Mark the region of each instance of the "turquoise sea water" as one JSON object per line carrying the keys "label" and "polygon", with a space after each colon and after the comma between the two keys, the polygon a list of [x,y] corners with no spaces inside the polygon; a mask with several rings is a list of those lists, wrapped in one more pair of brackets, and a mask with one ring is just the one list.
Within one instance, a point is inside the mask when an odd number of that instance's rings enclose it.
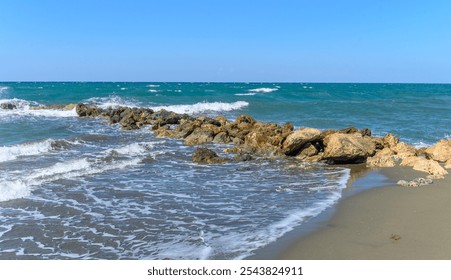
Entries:
{"label": "turquoise sea water", "polygon": [[[248,114],[259,120],[279,123],[292,122],[296,127],[339,128],[350,126],[372,129],[374,135],[393,133],[408,143],[418,146],[429,145],[451,135],[451,85],[427,84],[391,84],[223,83],[16,83],[0,82],[0,103],[12,103],[18,107],[13,110],[0,110],[0,258],[89,259],[195,259],[200,258],[221,259],[242,258],[250,255],[257,249],[275,240],[337,202],[350,173],[346,169],[315,164],[301,164],[295,161],[258,159],[250,162],[206,166],[194,164],[189,160],[195,148],[182,145],[180,140],[155,138],[148,127],[138,131],[123,131],[98,119],[79,119],[74,111],[30,110],[29,106],[90,102],[94,102],[104,107],[124,105],[169,110],[197,115],[224,115],[231,120],[240,114]],[[228,145],[208,145],[219,153]]]}

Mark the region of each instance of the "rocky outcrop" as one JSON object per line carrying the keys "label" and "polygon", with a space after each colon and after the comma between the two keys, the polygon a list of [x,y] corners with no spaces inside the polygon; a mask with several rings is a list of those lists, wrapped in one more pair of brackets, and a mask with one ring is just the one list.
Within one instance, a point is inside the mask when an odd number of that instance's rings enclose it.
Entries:
{"label": "rocky outcrop", "polygon": [[193,154],[192,157],[193,162],[200,163],[222,163],[228,161],[227,159],[219,157],[216,152],[206,148],[197,148]]}
{"label": "rocky outcrop", "polygon": [[[196,117],[163,110],[156,112],[150,109],[122,107],[102,109],[90,104],[65,105],[63,109],[74,108],[80,117],[101,117],[106,119],[112,124],[118,124],[124,129],[128,130],[139,129],[148,124],[157,136],[183,139],[184,145],[200,145],[208,143],[233,143],[234,147],[225,149],[227,152],[236,153],[235,160],[240,161],[251,160],[253,155],[268,157],[293,157],[301,161],[310,162],[316,162],[323,161],[329,164],[349,164],[366,162],[367,167],[394,167],[401,161],[402,166],[411,166],[416,170],[427,172],[430,178],[440,178],[449,173],[436,161],[445,162],[445,168],[451,168],[451,140],[442,140],[435,145],[426,149],[417,150],[413,147],[401,141],[395,135],[387,134],[383,138],[371,136],[371,130],[349,127],[339,130],[327,130],[323,131],[313,128],[301,128],[294,131],[292,124],[278,125],[280,124],[259,122],[247,115],[240,115],[232,122],[221,116],[213,118],[204,116]],[[193,162],[216,163],[227,161],[227,159],[218,157],[216,153],[208,149],[200,148],[193,154]]]}
{"label": "rocky outcrop", "polygon": [[396,163],[394,159],[394,155],[393,151],[389,148],[384,148],[384,149],[377,151],[375,155],[372,157],[367,158],[367,166],[370,167],[376,168],[383,167],[392,167],[396,166]]}
{"label": "rocky outcrop", "polygon": [[[315,142],[319,140],[321,135],[321,131],[317,129],[311,128],[301,128],[287,136],[282,146],[282,150],[285,155],[291,156],[295,156],[299,154],[303,150],[314,145],[310,144],[310,143]],[[311,151],[306,154],[313,153]],[[309,144],[311,145],[305,145]]]}
{"label": "rocky outcrop", "polygon": [[408,157],[403,160],[400,165],[403,166],[410,166],[414,168],[412,169],[419,171],[426,172],[431,175],[428,177],[431,178],[439,179],[448,174],[448,172],[437,162],[433,160],[419,157],[411,156],[413,157]]}
{"label": "rocky outcrop", "polygon": [[451,160],[451,139],[447,140],[440,140],[439,142],[425,150],[425,153],[428,158],[435,160],[439,162],[446,162],[450,160]]}
{"label": "rocky outcrop", "polygon": [[1,104],[0,105],[0,109],[7,110],[12,110],[17,108],[18,107],[14,104],[10,103],[3,103]]}
{"label": "rocky outcrop", "polygon": [[360,163],[365,161],[368,157],[373,156],[376,152],[376,147],[373,141],[371,141],[369,137],[363,136],[359,133],[347,134],[339,133],[335,133],[325,137],[323,141],[324,145],[324,153],[323,158],[327,160],[330,163]]}

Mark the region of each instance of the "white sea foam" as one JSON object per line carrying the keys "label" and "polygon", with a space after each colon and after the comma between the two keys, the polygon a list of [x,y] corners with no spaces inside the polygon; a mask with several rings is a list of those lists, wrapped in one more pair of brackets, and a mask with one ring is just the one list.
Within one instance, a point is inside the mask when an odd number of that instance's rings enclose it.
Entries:
{"label": "white sea foam", "polygon": [[147,151],[152,149],[154,147],[153,143],[149,142],[144,142],[146,143],[133,143],[119,148],[111,149],[106,150],[107,155],[108,154],[113,152],[124,155],[131,155],[129,156],[137,155],[141,155]]}
{"label": "white sea foam", "polygon": [[0,86],[0,94],[2,94],[8,90],[10,88],[6,86]]}
{"label": "white sea foam", "polygon": [[0,147],[0,162],[10,161],[22,156],[31,156],[49,152],[53,149],[52,146],[56,141],[52,139],[48,139],[40,142],[38,142],[21,144],[12,146],[6,146]]}
{"label": "white sea foam", "polygon": [[428,147],[431,146],[426,143],[421,141],[420,141],[418,142],[413,143],[413,146],[417,149]]}
{"label": "white sea foam", "polygon": [[278,90],[280,88],[257,88],[255,89],[250,89],[249,92],[254,93],[270,93]]}
{"label": "white sea foam", "polygon": [[118,161],[106,164],[105,162],[99,161],[90,161],[86,158],[75,160],[71,160],[54,164],[54,165],[29,172],[32,174],[19,179],[9,179],[0,181],[0,201],[4,201],[21,198],[28,196],[34,188],[46,183],[61,179],[68,179],[101,173],[111,170],[120,169],[139,164],[141,161],[140,157],[129,160]]}
{"label": "white sea foam", "polygon": [[145,86],[148,87],[153,88],[160,87],[160,85],[150,84]]}
{"label": "white sea foam", "polygon": [[249,93],[242,93],[234,94],[237,96],[253,96],[257,94],[256,92],[251,92]]}
{"label": "white sea foam", "polygon": [[3,201],[7,201],[12,199],[21,198],[29,195],[31,191],[29,187],[26,186],[22,181],[18,180],[14,181],[7,180],[3,180],[1,181],[0,182],[0,202]]}
{"label": "white sea foam", "polygon": [[233,103],[215,102],[202,102],[190,105],[176,105],[162,106],[152,107],[153,110],[157,111],[163,109],[177,113],[182,114],[184,113],[189,114],[194,114],[208,112],[223,112],[227,111],[238,110],[245,107],[249,105],[249,103],[244,101],[238,101]]}
{"label": "white sea foam", "polygon": [[118,96],[112,95],[113,96],[103,97],[95,97],[87,99],[86,102],[94,103],[99,107],[103,109],[111,108],[126,107],[136,108],[141,106],[137,102],[125,100]]}
{"label": "white sea foam", "polygon": [[160,92],[157,90],[153,89],[149,89],[148,92],[155,93]]}
{"label": "white sea foam", "polygon": [[16,106],[16,108],[11,110],[0,110],[0,116],[8,116],[12,115],[25,116],[32,116],[53,117],[76,117],[77,115],[75,108],[71,110],[46,109],[35,109],[33,108],[42,104],[36,103],[38,102],[29,101],[21,99],[13,98],[15,99],[0,99],[0,104],[8,103]]}
{"label": "white sea foam", "polygon": [[445,133],[444,138],[449,140],[450,138],[451,140],[451,133],[449,134]]}

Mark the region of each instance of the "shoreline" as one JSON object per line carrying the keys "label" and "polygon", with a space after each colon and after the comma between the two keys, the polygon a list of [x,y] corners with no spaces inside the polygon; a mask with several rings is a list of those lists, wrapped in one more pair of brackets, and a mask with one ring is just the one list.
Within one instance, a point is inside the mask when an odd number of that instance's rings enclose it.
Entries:
{"label": "shoreline", "polygon": [[[419,177],[425,174],[406,167],[393,167],[377,170],[369,170],[363,176],[351,181],[337,205],[309,221],[304,230],[293,231],[292,235],[281,239],[257,252],[251,259],[310,260],[389,260],[402,259],[406,260],[451,259],[451,225],[448,210],[451,210],[451,178],[448,176],[441,180],[434,180],[433,184],[414,188],[397,186],[396,182],[401,179],[408,180]],[[376,173],[387,179],[377,182],[373,177]],[[269,248],[273,250],[273,254],[268,253]],[[370,186],[371,182],[380,186]]]}

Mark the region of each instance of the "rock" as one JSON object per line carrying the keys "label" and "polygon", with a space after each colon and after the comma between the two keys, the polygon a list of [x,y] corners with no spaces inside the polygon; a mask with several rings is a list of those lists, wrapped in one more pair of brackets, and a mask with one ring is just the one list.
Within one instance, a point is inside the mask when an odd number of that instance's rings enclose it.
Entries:
{"label": "rock", "polygon": [[214,137],[213,142],[216,143],[227,143],[231,142],[231,140],[227,132],[220,132]]}
{"label": "rock", "polygon": [[311,143],[307,143],[301,148],[301,152],[296,156],[296,158],[302,160],[306,159],[310,157],[316,156],[319,152],[317,148]]}
{"label": "rock", "polygon": [[449,160],[445,163],[445,168],[447,169],[451,169],[451,159]]}
{"label": "rock", "polygon": [[17,109],[17,106],[15,104],[9,103],[4,103],[0,104],[0,109],[9,110]]}
{"label": "rock", "polygon": [[447,140],[441,140],[434,145],[426,149],[425,152],[427,157],[437,161],[440,162],[446,162],[451,159],[451,139]]}
{"label": "rock", "polygon": [[206,148],[197,148],[193,154],[191,159],[195,162],[200,163],[222,163],[228,161],[227,159],[219,157],[216,152]]}
{"label": "rock", "polygon": [[75,107],[76,109],[77,104],[68,104],[64,106],[63,110],[67,110],[69,111],[74,109]]}
{"label": "rock", "polygon": [[394,147],[392,146],[391,148],[394,152],[395,153],[397,158],[402,160],[403,159],[409,157],[415,156],[416,154],[416,149],[413,147],[403,142],[398,142]]}
{"label": "rock", "polygon": [[234,157],[235,161],[249,161],[253,160],[253,158],[250,154],[244,153],[239,153]]}
{"label": "rock", "polygon": [[338,132],[346,134],[353,134],[358,132],[360,131],[356,128],[354,127],[349,127],[342,129],[338,131]]}
{"label": "rock", "polygon": [[288,125],[280,126],[276,124],[272,123],[264,123],[258,122],[253,125],[252,129],[245,137],[243,146],[250,151],[265,155],[270,155],[272,156],[281,153],[281,148],[282,144],[286,138],[292,131],[292,127]]}
{"label": "rock", "polygon": [[377,151],[375,155],[367,158],[367,162],[366,163],[368,167],[378,168],[379,167],[392,167],[396,165],[396,164],[393,157],[394,155],[393,151],[388,148],[384,148],[384,149]]}
{"label": "rock", "polygon": [[372,134],[371,130],[367,128],[363,128],[365,129],[360,130],[361,135],[364,136],[371,136]]}
{"label": "rock", "polygon": [[285,154],[290,156],[294,156],[298,154],[306,144],[312,142],[316,141],[320,139],[321,131],[317,129],[311,128],[300,128],[294,132],[287,136],[287,137],[283,143],[282,149]]}
{"label": "rock", "polygon": [[434,180],[426,178],[417,178],[411,181],[409,181],[401,180],[397,182],[397,184],[406,187],[417,187],[432,184]]}
{"label": "rock", "polygon": [[356,163],[363,162],[367,158],[374,155],[376,151],[375,145],[369,137],[363,137],[358,133],[350,134],[337,133],[326,136],[324,140],[324,145],[325,145],[323,158],[327,160],[329,164],[340,163]]}
{"label": "rock", "polygon": [[80,103],[76,105],[75,109],[77,114],[81,117],[97,117],[101,115],[104,111],[100,108],[90,105],[89,106],[85,104],[81,103]]}
{"label": "rock", "polygon": [[190,135],[185,138],[184,144],[187,145],[197,145],[212,142],[215,136],[215,131],[210,129],[204,125],[205,126],[199,127],[197,127]]}
{"label": "rock", "polygon": [[448,174],[448,172],[437,162],[433,160],[412,156],[413,157],[408,157],[403,160],[400,165],[403,166],[412,166],[414,170],[430,173],[428,174],[432,175],[431,178],[442,178],[443,176]]}
{"label": "rock", "polygon": [[386,134],[383,138],[384,147],[392,148],[396,146],[399,142],[399,138],[389,133],[390,134]]}

